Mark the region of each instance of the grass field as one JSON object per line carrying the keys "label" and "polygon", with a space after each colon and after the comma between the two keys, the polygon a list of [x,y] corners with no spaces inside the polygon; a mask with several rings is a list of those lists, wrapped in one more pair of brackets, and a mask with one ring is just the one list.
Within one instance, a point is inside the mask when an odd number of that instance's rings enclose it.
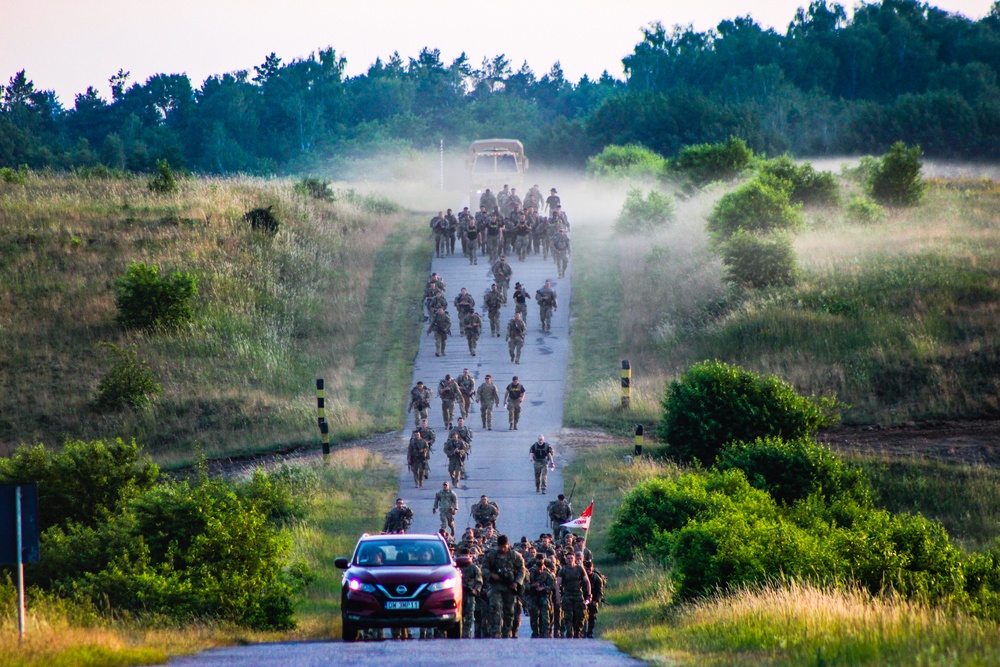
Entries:
{"label": "grass field", "polygon": [[[414,302],[422,291],[421,274],[429,261],[416,222],[379,198],[340,191],[335,201],[316,200],[296,193],[288,180],[184,178],[176,195],[153,195],[139,176],[107,180],[31,174],[26,185],[0,184],[0,391],[0,454],[22,443],[58,445],[66,438],[135,437],[162,465],[179,465],[191,460],[197,443],[210,458],[316,443],[314,379],[326,380],[327,416],[335,442],[379,429],[399,428],[405,389],[395,387],[412,358],[417,319],[401,304]],[[126,332],[115,324],[114,283],[132,259],[153,263],[164,271],[192,271],[200,280],[194,321],[190,326],[171,332]],[[150,408],[101,414],[92,407],[96,386],[113,361],[97,344],[103,341],[136,346],[162,384],[163,393]],[[282,225],[274,238],[252,231],[242,215],[252,208],[270,206]]]}
{"label": "grass field", "polygon": [[[678,204],[678,218],[669,228],[641,238],[612,238],[609,225],[577,228],[574,240],[574,271],[582,265],[599,274],[588,284],[621,286],[622,308],[590,324],[590,339],[606,341],[603,383],[614,382],[616,368],[608,368],[613,358],[633,360],[634,383],[648,397],[644,405],[656,415],[663,384],[696,362],[714,358],[778,376],[792,383],[801,393],[835,395],[844,407],[844,422],[892,424],[916,419],[994,417],[1000,414],[1000,322],[1000,187],[990,181],[957,181],[931,180],[926,202],[916,208],[893,210],[884,222],[868,225],[850,223],[839,208],[807,209],[808,227],[795,238],[800,278],[794,288],[742,292],[725,284],[723,266],[709,248],[703,221],[722,190],[715,189]],[[617,426],[622,419],[600,403],[582,419],[569,408],[570,423]],[[584,280],[574,287],[574,314],[593,298]],[[574,367],[596,365],[585,356],[598,353],[574,345]],[[845,199],[857,186],[843,181]]]}

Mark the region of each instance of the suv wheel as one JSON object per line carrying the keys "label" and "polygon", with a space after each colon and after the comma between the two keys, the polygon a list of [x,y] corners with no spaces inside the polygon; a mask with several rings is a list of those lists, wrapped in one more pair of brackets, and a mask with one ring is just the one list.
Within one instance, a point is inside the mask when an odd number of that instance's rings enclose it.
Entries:
{"label": "suv wheel", "polygon": [[359,633],[359,627],[354,623],[350,622],[345,619],[342,624],[342,638],[344,642],[353,642],[357,641]]}

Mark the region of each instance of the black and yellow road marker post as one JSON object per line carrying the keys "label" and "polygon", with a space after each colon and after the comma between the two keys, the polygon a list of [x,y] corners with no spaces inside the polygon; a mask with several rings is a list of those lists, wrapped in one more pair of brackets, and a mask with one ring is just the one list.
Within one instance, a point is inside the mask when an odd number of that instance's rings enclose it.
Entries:
{"label": "black and yellow road marker post", "polygon": [[622,390],[621,405],[621,409],[628,410],[630,407],[631,393],[631,368],[629,360],[622,360],[621,365],[621,386]]}
{"label": "black and yellow road marker post", "polygon": [[635,445],[634,454],[636,457],[641,456],[643,447],[644,432],[644,428],[641,423],[637,425],[635,431]]}
{"label": "black and yellow road marker post", "polygon": [[330,444],[329,427],[326,420],[325,405],[325,387],[323,379],[316,379],[317,397],[317,403],[318,423],[322,439],[322,445],[324,461],[328,463],[330,454]]}

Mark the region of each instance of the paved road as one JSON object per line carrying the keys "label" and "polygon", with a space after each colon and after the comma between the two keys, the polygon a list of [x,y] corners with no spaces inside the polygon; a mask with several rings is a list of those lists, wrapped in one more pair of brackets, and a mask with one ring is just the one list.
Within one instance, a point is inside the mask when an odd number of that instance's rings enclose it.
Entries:
{"label": "paved road", "polygon": [[[566,459],[559,446],[568,358],[570,281],[558,280],[554,262],[530,255],[524,263],[508,257],[514,273],[510,283],[523,282],[532,296],[549,278],[558,295],[559,310],[554,313],[551,333],[541,333],[537,307],[532,300],[527,321],[529,330],[519,365],[510,362],[504,338],[482,337],[475,357],[471,356],[465,340],[459,337],[454,307],[449,308],[455,335],[449,342],[445,358],[435,357],[433,336],[422,335],[412,381],[422,380],[434,389],[447,372],[456,377],[467,367],[479,384],[488,372],[501,392],[516,374],[527,390],[518,431],[509,431],[507,413],[501,409],[494,413],[494,431],[483,431],[475,403],[468,423],[475,433],[472,454],[466,465],[471,479],[456,491],[465,510],[456,518],[457,530],[473,524],[467,510],[484,493],[501,506],[498,528],[516,541],[523,535],[533,538],[549,530],[546,506],[562,489],[561,465]],[[437,640],[365,642],[356,644],[317,642],[266,644],[214,650],[170,662],[177,667],[210,667],[356,665],[428,667],[464,660],[483,665],[546,666],[557,664],[627,666],[644,664],[618,651],[610,642],[595,640],[531,640],[523,630],[529,626],[525,617],[517,640]],[[441,420],[440,401],[435,396],[428,419],[437,436],[429,479],[421,489],[414,489],[412,475],[406,471],[405,453],[412,416],[401,439],[398,459],[401,465],[400,493],[416,514],[410,532],[435,532],[440,526],[439,518],[431,513],[434,495],[448,479],[447,461],[442,451],[446,433]],[[445,279],[449,304],[464,286],[475,297],[488,335],[489,324],[481,298],[492,282],[487,257],[472,267],[458,249],[453,256],[433,259],[432,269]],[[540,433],[555,448],[557,468],[550,473],[548,495],[535,494],[528,449]],[[503,330],[514,311],[510,298],[502,313]],[[574,507],[580,511],[585,503],[577,502]]]}
{"label": "paved road", "polygon": [[[557,293],[559,308],[554,314],[550,333],[541,333],[537,306],[530,300],[527,322],[528,330],[520,364],[511,363],[504,337],[490,337],[488,320],[482,298],[493,282],[487,257],[473,267],[457,248],[454,256],[433,259],[432,269],[446,281],[449,304],[464,286],[473,295],[484,321],[485,336],[480,339],[476,357],[470,355],[465,339],[458,337],[457,316],[453,307],[449,309],[455,336],[449,339],[446,357],[435,357],[434,338],[424,333],[414,367],[413,384],[420,379],[434,390],[447,372],[456,378],[466,367],[479,383],[490,373],[501,395],[515,374],[526,389],[518,431],[508,431],[508,414],[502,407],[494,411],[494,431],[483,431],[477,403],[473,405],[467,425],[474,430],[472,453],[466,465],[469,478],[457,492],[463,509],[456,518],[457,530],[473,524],[468,508],[484,494],[498,503],[501,513],[497,528],[515,541],[524,535],[532,539],[549,530],[546,506],[563,488],[561,469],[563,457],[557,442],[561,430],[568,352],[570,280],[559,280],[554,262],[530,255],[524,263],[508,256],[512,268],[511,293],[515,282],[523,282],[532,297],[548,278]],[[434,532],[440,528],[440,520],[431,513],[434,495],[448,479],[447,460],[442,450],[447,432],[443,424],[439,401],[435,396],[428,419],[437,436],[429,479],[421,489],[414,489],[412,475],[406,470],[405,453],[408,431],[404,435],[400,458],[401,465],[400,492],[414,512],[413,532]],[[557,468],[549,474],[548,496],[534,493],[533,470],[527,451],[540,433],[555,448]],[[515,306],[509,297],[501,319],[503,332]]]}

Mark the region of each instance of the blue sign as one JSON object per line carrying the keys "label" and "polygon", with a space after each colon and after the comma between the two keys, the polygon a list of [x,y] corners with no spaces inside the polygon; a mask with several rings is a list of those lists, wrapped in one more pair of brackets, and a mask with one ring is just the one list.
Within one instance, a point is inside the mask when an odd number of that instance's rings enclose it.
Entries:
{"label": "blue sign", "polygon": [[38,562],[39,556],[38,502],[37,484],[33,483],[0,485],[0,564],[14,564],[18,562],[17,549],[16,489],[20,488],[22,562]]}

